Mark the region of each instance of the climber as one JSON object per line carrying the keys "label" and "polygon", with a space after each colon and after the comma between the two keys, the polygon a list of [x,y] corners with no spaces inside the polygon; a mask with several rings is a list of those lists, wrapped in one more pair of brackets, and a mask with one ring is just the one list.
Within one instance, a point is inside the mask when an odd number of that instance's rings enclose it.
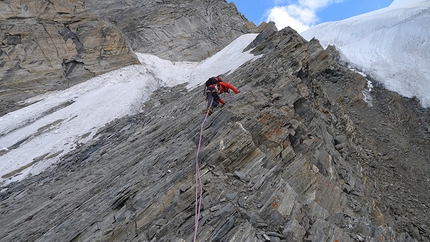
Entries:
{"label": "climber", "polygon": [[225,101],[219,97],[219,94],[226,92],[229,92],[229,88],[230,89],[237,94],[239,93],[239,90],[235,87],[229,83],[222,81],[222,80],[218,75],[217,77],[213,77],[209,78],[206,82],[205,89],[206,96],[208,101],[207,108],[208,113],[210,116],[213,112],[214,108],[216,108],[219,104],[220,102],[223,106],[225,103]]}

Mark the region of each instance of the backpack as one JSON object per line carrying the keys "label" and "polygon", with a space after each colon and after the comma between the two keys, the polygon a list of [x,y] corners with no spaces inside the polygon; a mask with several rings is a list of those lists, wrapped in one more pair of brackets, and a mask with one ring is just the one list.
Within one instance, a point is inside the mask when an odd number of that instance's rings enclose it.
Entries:
{"label": "backpack", "polygon": [[219,82],[222,82],[222,79],[219,77],[213,77],[209,78],[206,82],[205,91],[206,93],[207,88],[211,85],[216,84],[215,87],[216,92],[219,92],[220,88]]}
{"label": "backpack", "polygon": [[206,87],[211,86],[209,85],[217,84],[217,86],[219,86],[219,82],[222,82],[222,79],[218,77],[213,77],[209,78],[206,82]]}

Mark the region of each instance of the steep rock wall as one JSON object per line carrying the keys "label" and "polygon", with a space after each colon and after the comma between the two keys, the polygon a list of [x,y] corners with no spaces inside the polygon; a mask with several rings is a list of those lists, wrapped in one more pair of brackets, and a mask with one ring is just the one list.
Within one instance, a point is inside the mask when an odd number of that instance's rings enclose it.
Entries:
{"label": "steep rock wall", "polygon": [[0,50],[0,91],[0,116],[18,107],[17,103],[29,97],[49,91],[57,90],[66,88],[100,74],[128,65],[138,63],[138,59],[131,50],[119,31],[108,22],[99,20],[96,15],[87,12],[82,1],[55,0],[51,1],[21,1],[14,0],[0,2],[0,21],[1,25],[0,34],[1,45]]}

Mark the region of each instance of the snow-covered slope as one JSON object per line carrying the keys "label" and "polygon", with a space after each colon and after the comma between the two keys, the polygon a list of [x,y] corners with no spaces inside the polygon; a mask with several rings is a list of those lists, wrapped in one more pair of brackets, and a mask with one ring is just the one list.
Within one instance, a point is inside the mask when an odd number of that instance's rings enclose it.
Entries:
{"label": "snow-covered slope", "polygon": [[423,107],[430,107],[430,0],[395,0],[389,7],[336,22],[323,23],[302,33],[303,37],[309,40],[314,37],[320,40],[322,46],[334,45],[339,49],[343,58],[353,67],[361,70],[381,83],[388,89],[407,97],[418,97]]}
{"label": "snow-covered slope", "polygon": [[7,114],[0,118],[0,184],[20,180],[29,175],[37,174],[55,162],[63,155],[82,143],[86,142],[92,138],[98,129],[114,119],[119,118],[139,112],[143,102],[147,101],[151,93],[158,88],[164,86],[172,86],[183,83],[188,83],[188,89],[204,83],[211,76],[223,74],[233,71],[245,62],[259,57],[250,54],[250,51],[242,52],[245,47],[256,38],[256,34],[248,34],[240,37],[218,53],[205,61],[199,62],[173,62],[161,59],[153,55],[137,53],[142,65],[129,66],[94,78],[63,91],[59,91],[36,97],[26,101],[32,104],[22,109]]}

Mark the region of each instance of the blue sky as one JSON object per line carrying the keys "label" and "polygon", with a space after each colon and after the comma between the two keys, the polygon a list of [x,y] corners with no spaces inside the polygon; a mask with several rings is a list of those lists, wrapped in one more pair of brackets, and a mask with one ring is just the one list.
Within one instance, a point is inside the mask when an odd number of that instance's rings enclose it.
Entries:
{"label": "blue sky", "polygon": [[335,21],[340,20],[389,6],[394,0],[227,0],[227,2],[233,2],[241,13],[250,21],[258,25],[262,22],[274,21],[279,29],[290,26],[300,33],[308,28],[317,24],[330,21]]}

